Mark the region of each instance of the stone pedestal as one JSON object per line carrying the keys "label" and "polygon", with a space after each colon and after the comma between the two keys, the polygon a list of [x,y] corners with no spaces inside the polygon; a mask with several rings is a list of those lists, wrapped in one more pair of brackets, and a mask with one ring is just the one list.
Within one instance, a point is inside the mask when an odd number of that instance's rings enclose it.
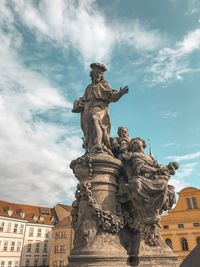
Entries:
{"label": "stone pedestal", "polygon": [[90,267],[94,266],[103,267],[116,266],[125,267],[127,259],[127,252],[120,243],[118,235],[120,228],[120,213],[117,207],[117,197],[118,185],[117,180],[121,170],[121,161],[105,153],[101,153],[99,154],[90,154],[73,161],[71,165],[75,175],[80,182],[78,190],[76,194],[78,200],[73,205],[77,211],[77,217],[75,218],[74,229],[75,231],[74,246],[69,257],[69,263],[68,267]]}
{"label": "stone pedestal", "polygon": [[156,246],[147,246],[143,240],[140,241],[139,252],[138,256],[134,255],[133,256],[129,258],[130,262],[130,265],[134,267],[178,267],[179,265],[178,257],[173,252],[161,238],[160,243],[160,245]]}

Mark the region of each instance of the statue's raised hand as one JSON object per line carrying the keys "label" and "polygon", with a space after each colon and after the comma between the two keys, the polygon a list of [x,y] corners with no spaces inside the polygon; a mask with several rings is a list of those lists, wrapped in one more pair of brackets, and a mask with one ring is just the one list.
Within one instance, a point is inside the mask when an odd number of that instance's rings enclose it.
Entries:
{"label": "statue's raised hand", "polygon": [[120,89],[119,93],[122,95],[127,94],[129,90],[128,86],[124,86],[126,87],[120,87]]}

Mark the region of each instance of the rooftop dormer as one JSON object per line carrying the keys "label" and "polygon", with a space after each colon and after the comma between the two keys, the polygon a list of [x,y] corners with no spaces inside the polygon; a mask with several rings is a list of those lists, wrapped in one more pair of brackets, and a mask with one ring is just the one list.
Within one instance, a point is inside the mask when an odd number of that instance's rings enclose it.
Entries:
{"label": "rooftop dormer", "polygon": [[25,217],[25,212],[21,209],[17,209],[16,212],[23,220]]}
{"label": "rooftop dormer", "polygon": [[4,210],[8,215],[10,217],[11,217],[13,213],[13,209],[12,209],[9,207],[5,207]]}

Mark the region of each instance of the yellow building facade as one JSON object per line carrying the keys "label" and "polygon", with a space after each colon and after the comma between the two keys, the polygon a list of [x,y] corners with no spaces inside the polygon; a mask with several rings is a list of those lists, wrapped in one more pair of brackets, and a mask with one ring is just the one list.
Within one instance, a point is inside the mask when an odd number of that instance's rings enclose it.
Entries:
{"label": "yellow building facade", "polygon": [[169,245],[178,256],[181,263],[183,260],[197,244],[200,244],[200,189],[195,188],[191,187],[187,187],[182,190],[178,193],[179,197],[177,204],[174,209],[170,210],[167,215],[161,216],[161,223],[163,227],[160,231],[162,236],[167,244]]}
{"label": "yellow building facade", "polygon": [[68,263],[68,257],[72,248],[73,238],[73,230],[71,224],[71,219],[70,212],[72,208],[69,206],[61,204],[57,204],[55,208],[56,213],[59,220],[59,223],[53,227],[52,232],[51,244],[50,253],[50,260],[49,267],[66,267]]}

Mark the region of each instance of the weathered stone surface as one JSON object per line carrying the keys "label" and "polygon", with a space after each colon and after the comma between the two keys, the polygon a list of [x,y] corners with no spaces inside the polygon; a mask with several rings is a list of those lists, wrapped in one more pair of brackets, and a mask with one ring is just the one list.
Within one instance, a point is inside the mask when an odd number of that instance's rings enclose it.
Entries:
{"label": "weathered stone surface", "polygon": [[92,82],[86,89],[83,96],[74,102],[73,112],[81,113],[81,126],[84,135],[83,144],[86,154],[72,161],[70,166],[79,182],[75,194],[76,200],[72,203],[73,211],[74,245],[69,258],[69,267],[90,267],[94,266],[103,267],[118,266],[123,267],[127,266],[150,267],[178,267],[178,259],[161,238],[158,230],[161,211],[170,209],[175,202],[174,187],[168,184],[171,175],[175,174],[178,164],[174,162],[162,166],[150,155],[145,154],[144,150],[146,146],[144,140],[140,138],[130,138],[126,127],[118,127],[118,137],[110,138],[110,130],[111,124],[108,109],[109,103],[118,101],[124,94],[128,93],[128,85],[116,92],[104,79],[103,74],[106,69],[105,65],[97,63],[91,63],[91,75]]}
{"label": "weathered stone surface", "polygon": [[117,180],[120,174],[122,165],[121,161],[105,153],[90,153],[72,162],[71,166],[73,169],[75,175],[80,182],[79,185],[80,191],[76,201],[76,211],[73,217],[73,223],[75,232],[74,243],[74,247],[69,258],[69,267],[80,266],[126,266],[127,256],[127,252],[120,243],[118,233],[123,226],[123,218],[121,218],[121,212],[117,206],[117,200],[118,184]]}

